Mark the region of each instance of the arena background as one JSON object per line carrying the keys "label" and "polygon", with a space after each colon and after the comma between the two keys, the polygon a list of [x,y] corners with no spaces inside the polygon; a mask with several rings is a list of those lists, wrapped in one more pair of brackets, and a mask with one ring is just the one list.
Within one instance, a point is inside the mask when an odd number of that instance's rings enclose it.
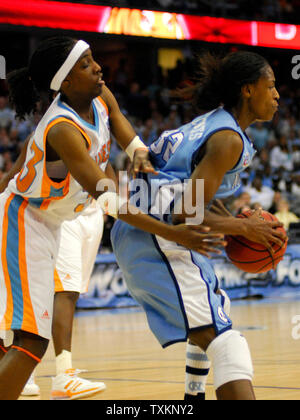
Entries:
{"label": "arena background", "polygon": [[[191,119],[194,114],[190,106],[176,104],[170,100],[169,90],[191,83],[197,55],[206,49],[221,53],[241,49],[257,51],[267,58],[275,71],[278,89],[281,96],[279,112],[271,123],[255,124],[247,130],[258,151],[252,166],[243,176],[241,188],[234,198],[226,203],[234,215],[246,206],[256,207],[257,202],[284,222],[290,238],[288,248],[284,259],[275,270],[262,275],[252,275],[239,271],[227,259],[225,255],[213,259],[215,270],[223,288],[227,290],[231,298],[264,298],[300,294],[300,229],[298,221],[300,214],[300,33],[300,0],[266,0],[259,2],[252,0],[209,1],[205,0],[162,0],[141,2],[136,0],[73,2],[55,2],[42,0],[14,1],[0,0],[0,79],[0,177],[9,170],[21,150],[23,142],[39,121],[40,115],[34,115],[26,121],[17,122],[8,102],[5,74],[12,70],[26,65],[31,54],[38,42],[46,37],[61,33],[84,39],[90,43],[96,59],[102,66],[106,83],[116,96],[122,109],[146,144],[151,144],[163,130],[172,129]],[[106,218],[104,236],[95,265],[88,292],[78,300],[78,308],[90,308],[128,306],[137,305],[128,293],[126,286],[111,249],[109,235],[113,222],[112,218]],[[128,170],[128,159],[113,140],[111,161],[117,172]]]}

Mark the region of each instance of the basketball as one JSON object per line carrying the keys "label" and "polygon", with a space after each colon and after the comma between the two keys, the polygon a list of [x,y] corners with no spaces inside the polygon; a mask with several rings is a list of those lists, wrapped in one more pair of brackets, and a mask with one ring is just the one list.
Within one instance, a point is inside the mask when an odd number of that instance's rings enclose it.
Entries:
{"label": "basketball", "polygon": [[[274,251],[274,255],[272,256],[267,248],[261,244],[253,242],[242,236],[232,236],[228,235],[224,237],[227,243],[225,250],[228,257],[233,264],[240,269],[246,272],[253,273],[264,273],[272,269],[275,269],[279,262],[282,260],[287,248],[287,241],[281,247],[274,243],[272,247]],[[278,221],[277,217],[266,211],[262,211],[261,216],[264,220],[274,222]],[[236,216],[239,218],[246,218],[251,216],[251,211],[246,211]],[[281,231],[286,234],[286,233],[283,227],[277,227],[276,229]]]}

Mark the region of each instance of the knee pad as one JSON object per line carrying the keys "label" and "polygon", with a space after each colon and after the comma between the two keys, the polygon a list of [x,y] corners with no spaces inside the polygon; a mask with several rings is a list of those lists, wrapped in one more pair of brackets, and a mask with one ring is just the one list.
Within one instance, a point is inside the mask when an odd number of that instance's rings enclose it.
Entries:
{"label": "knee pad", "polygon": [[218,289],[220,290],[220,292],[224,298],[224,302],[223,307],[226,315],[230,315],[231,308],[231,304],[230,299],[226,292],[222,289]]}
{"label": "knee pad", "polygon": [[253,377],[253,367],[249,348],[246,339],[237,331],[233,330],[229,330],[215,338],[208,347],[206,352],[213,365],[214,375],[214,386],[216,391],[221,386],[227,383],[238,380],[247,380],[251,381]]}

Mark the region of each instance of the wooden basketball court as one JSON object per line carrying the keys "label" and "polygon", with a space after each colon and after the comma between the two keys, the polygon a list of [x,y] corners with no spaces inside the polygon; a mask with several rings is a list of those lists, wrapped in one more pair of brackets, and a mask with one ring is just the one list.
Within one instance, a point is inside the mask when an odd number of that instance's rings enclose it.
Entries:
{"label": "wooden basketball court", "polygon": [[[185,351],[185,343],[181,343],[162,349],[148,328],[144,313],[137,308],[131,309],[84,311],[76,314],[73,338],[73,353],[74,367],[80,369],[88,369],[80,375],[87,379],[105,382],[108,390],[89,399],[97,400],[183,400],[184,389]],[[235,328],[243,332],[249,342],[255,369],[254,385],[257,400],[300,400],[300,330],[293,322],[295,316],[299,315],[300,324],[300,301],[272,301],[265,299],[259,302],[253,301],[233,303],[231,315]],[[50,343],[46,356],[36,370],[36,381],[41,389],[41,400],[48,400],[50,396],[51,376],[55,376],[55,368],[53,347]],[[207,389],[207,399],[216,399],[212,383],[212,373],[210,372]]]}

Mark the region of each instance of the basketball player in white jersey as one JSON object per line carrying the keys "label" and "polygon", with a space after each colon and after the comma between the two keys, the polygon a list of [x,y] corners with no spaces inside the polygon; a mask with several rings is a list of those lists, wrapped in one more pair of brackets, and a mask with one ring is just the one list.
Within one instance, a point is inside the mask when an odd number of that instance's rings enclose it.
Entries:
{"label": "basketball player in white jersey", "polygon": [[[73,369],[71,351],[73,322],[77,300],[81,293],[86,293],[103,233],[103,219],[102,210],[98,209],[94,199],[90,206],[84,209],[78,217],[74,220],[62,222],[61,235],[54,277],[55,283],[55,291],[52,333],[54,348],[56,356],[56,376],[52,382],[52,397],[54,398],[58,391],[60,395],[65,391],[67,397],[72,394],[72,399],[83,398],[98,390],[103,390],[103,383],[96,384],[75,375],[78,370]],[[4,191],[10,181],[21,169],[25,161],[28,143],[32,134],[26,140],[21,153],[13,167],[0,181],[0,192]],[[151,171],[151,165],[143,150],[139,150],[135,155],[135,171]],[[32,375],[22,391],[22,396],[32,396],[39,395],[40,390]],[[116,124],[123,118],[115,101],[108,100],[114,116],[111,123],[113,132]],[[65,390],[65,386],[70,382],[70,378],[76,377],[77,384],[76,393],[72,393],[71,389]],[[105,172],[117,185],[117,179],[109,161]],[[107,104],[102,100],[103,110],[102,114],[106,120],[109,116]],[[59,177],[55,170],[58,163],[54,162],[48,174],[53,173],[54,178]],[[114,97],[104,85],[102,95],[107,98]],[[2,352],[7,351],[2,342]],[[109,159],[107,153],[105,160]],[[64,174],[61,174],[62,179]]]}
{"label": "basketball player in white jersey", "polygon": [[[60,229],[63,221],[73,219],[90,204],[92,198],[97,199],[99,206],[107,213],[139,228],[203,253],[215,250],[213,242],[221,235],[207,234],[208,228],[182,225],[172,226],[160,222],[139,211],[118,196],[104,171],[107,165],[106,157],[109,149],[109,137],[99,137],[99,131],[109,129],[100,123],[100,117],[103,110],[100,96],[104,84],[101,73],[101,67],[94,61],[88,44],[65,37],[57,37],[43,42],[34,53],[27,68],[15,72],[10,78],[10,94],[18,116],[22,118],[34,110],[41,94],[50,94],[50,89],[59,93],[41,120],[29,142],[24,166],[0,196],[1,241],[0,300],[0,330],[14,330],[14,343],[0,362],[0,400],[17,399],[29,377],[46,352],[51,335],[54,291],[53,279],[60,239]],[[128,127],[127,120],[122,120],[120,135],[117,123],[118,142],[131,157],[142,144],[124,135]],[[57,162],[56,171],[65,178],[50,178],[52,162]],[[61,397],[66,398],[65,392]]]}

